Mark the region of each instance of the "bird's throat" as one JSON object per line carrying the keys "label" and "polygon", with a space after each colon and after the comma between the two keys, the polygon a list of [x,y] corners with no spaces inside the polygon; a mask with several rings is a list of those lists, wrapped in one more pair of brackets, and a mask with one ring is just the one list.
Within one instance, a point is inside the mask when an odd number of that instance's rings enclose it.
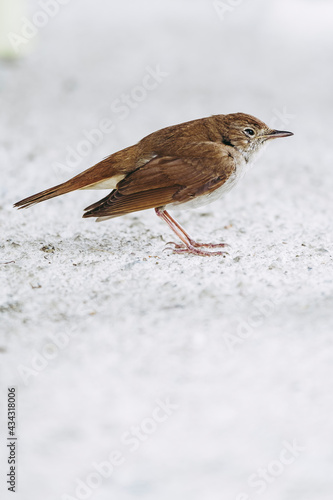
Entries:
{"label": "bird's throat", "polygon": [[249,147],[245,148],[235,146],[235,149],[240,153],[247,164],[252,164],[260,157],[262,153],[265,149],[267,145],[267,141],[259,144],[250,144]]}

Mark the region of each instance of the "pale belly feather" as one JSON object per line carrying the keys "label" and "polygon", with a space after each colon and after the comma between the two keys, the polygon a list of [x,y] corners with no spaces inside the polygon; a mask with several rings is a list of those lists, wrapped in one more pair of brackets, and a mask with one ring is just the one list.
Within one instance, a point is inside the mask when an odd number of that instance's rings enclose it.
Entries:
{"label": "pale belly feather", "polygon": [[247,164],[244,159],[241,159],[237,166],[235,170],[230,176],[224,184],[215,190],[210,193],[199,196],[192,199],[186,202],[182,203],[174,203],[167,205],[167,208],[176,208],[179,210],[190,208],[197,208],[211,203],[221,198],[223,195],[231,190],[245,174],[251,166],[248,162]]}

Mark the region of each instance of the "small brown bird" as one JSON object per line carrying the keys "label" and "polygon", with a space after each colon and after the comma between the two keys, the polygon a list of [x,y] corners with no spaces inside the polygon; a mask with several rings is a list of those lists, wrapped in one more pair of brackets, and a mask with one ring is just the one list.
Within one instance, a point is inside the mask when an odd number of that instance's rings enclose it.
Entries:
{"label": "small brown bird", "polygon": [[290,132],[274,130],[253,116],[241,113],[218,115],[191,121],[161,129],[145,137],[137,144],[115,153],[90,168],[61,184],[17,202],[14,206],[21,208],[79,189],[113,189],[108,195],[85,209],[84,217],[95,217],[100,221],[155,207],[156,214],[164,220],[181,240],[182,244],[174,244],[173,251],[177,253],[190,253],[204,256],[217,255],[225,255],[225,251],[211,251],[206,249],[227,246],[223,244],[205,244],[194,241],[176,221],[167,213],[166,208],[185,208],[198,207],[209,203],[219,198],[233,187],[242,176],[269,139],[294,135]]}

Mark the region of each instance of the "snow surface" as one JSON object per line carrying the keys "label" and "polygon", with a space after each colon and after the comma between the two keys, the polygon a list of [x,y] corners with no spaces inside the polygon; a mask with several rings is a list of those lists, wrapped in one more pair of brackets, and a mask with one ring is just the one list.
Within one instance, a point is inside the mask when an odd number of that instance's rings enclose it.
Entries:
{"label": "snow surface", "polygon": [[[1,497],[28,500],[49,500],[69,498],[171,500],[331,500],[333,495],[333,392],[332,159],[332,103],[333,73],[332,2],[323,0],[255,0],[248,2],[175,1],[69,1],[39,32],[27,56],[0,64],[0,128],[1,200],[0,204],[1,426],[5,430],[7,387],[17,387],[18,459],[16,496],[7,491],[4,477],[8,470],[5,432],[0,443]],[[227,258],[206,258],[171,254],[163,249],[173,235],[151,210],[99,224],[81,218],[83,208],[103,196],[103,191],[73,193],[21,212],[12,209],[13,202],[59,182],[162,127],[200,117],[239,111],[250,113],[276,127],[293,131],[296,136],[274,142],[237,187],[221,201],[200,209],[179,212],[179,220],[196,239],[228,242],[231,246]],[[72,168],[64,165],[68,148],[74,148],[105,119],[113,120],[114,129]],[[150,70],[158,66],[164,75],[153,90],[138,90]],[[108,478],[97,474],[95,465],[113,459],[116,465]],[[118,111],[123,92],[137,96],[132,109]],[[76,490],[79,480],[90,483],[90,490]],[[31,0],[29,18],[41,7]],[[168,397],[173,406],[163,410]],[[221,4],[229,6],[223,17]]]}

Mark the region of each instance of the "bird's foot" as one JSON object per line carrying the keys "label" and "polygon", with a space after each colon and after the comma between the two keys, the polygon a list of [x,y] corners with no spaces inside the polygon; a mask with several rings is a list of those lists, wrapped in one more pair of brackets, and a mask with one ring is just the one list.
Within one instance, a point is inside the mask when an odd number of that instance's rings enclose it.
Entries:
{"label": "bird's foot", "polygon": [[[226,243],[219,243],[215,244],[211,243],[201,243],[189,238],[188,240],[188,244],[193,247],[198,248],[221,248],[230,247],[230,245]],[[187,245],[182,244],[178,244],[172,241],[169,242],[167,242],[167,246],[168,245],[170,244],[175,246],[175,248],[182,248]]]}
{"label": "bird's foot", "polygon": [[185,254],[185,253],[198,255],[203,256],[221,256],[225,257],[229,253],[225,251],[213,251],[205,250],[204,247],[213,248],[230,246],[226,244],[203,244],[191,241],[191,243],[186,244],[178,244],[174,242],[168,242],[167,245],[173,245],[173,247],[166,247],[165,250],[172,250],[173,253],[181,254]]}
{"label": "bird's foot", "polygon": [[217,244],[209,243],[203,243],[197,242],[191,239],[189,241],[191,245],[197,248],[205,247],[206,248],[222,248],[229,247],[230,245],[226,243],[215,243]]}

